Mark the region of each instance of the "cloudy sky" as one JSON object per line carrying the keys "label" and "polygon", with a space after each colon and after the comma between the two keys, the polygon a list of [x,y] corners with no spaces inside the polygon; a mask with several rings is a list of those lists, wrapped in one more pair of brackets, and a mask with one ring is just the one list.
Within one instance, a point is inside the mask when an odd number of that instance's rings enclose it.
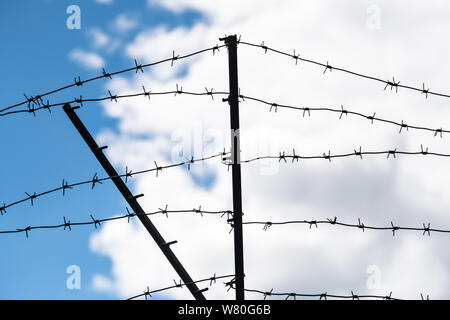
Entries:
{"label": "cloudy sky", "polygon": [[[221,43],[219,37],[236,33],[245,41],[266,45],[304,57],[347,69],[421,88],[423,83],[432,90],[449,94],[446,84],[448,45],[443,40],[450,30],[447,20],[450,6],[443,1],[410,1],[408,5],[383,1],[249,1],[154,0],[129,2],[115,0],[42,2],[1,2],[0,27],[4,48],[0,53],[2,73],[1,107],[23,101],[23,93],[33,95],[70,83],[75,76],[85,79],[101,74],[101,70],[114,71],[133,66],[135,61],[149,63],[178,54],[186,54]],[[450,254],[446,253],[447,234],[398,231],[394,238],[391,231],[360,230],[328,225],[310,228],[306,225],[272,226],[265,232],[262,225],[245,225],[244,234],[246,288],[282,292],[386,295],[414,299],[427,294],[432,298],[448,298]],[[244,221],[323,220],[337,216],[338,221],[356,224],[359,218],[365,225],[422,227],[423,222],[440,229],[450,229],[448,214],[450,187],[446,181],[447,158],[375,155],[356,158],[306,160],[298,162],[259,161],[242,165]],[[33,230],[27,239],[24,234],[1,235],[0,298],[121,299],[172,284],[178,277],[138,221],[105,222],[97,229],[91,226],[74,228],[71,232],[60,230]],[[173,95],[124,99],[117,102],[87,103],[77,112],[100,144],[108,144],[107,155],[120,173],[127,167],[135,171],[191,158],[211,155],[229,148],[229,110],[220,97]],[[341,108],[400,122],[434,128],[450,128],[448,99],[402,89],[385,91],[383,84],[334,71],[323,74],[323,68],[240,44],[238,48],[239,84],[242,94],[292,106]],[[363,151],[399,150],[420,152],[420,144],[435,152],[450,153],[447,134],[435,137],[432,132],[410,130],[399,133],[398,127],[353,116],[314,111],[306,117],[299,111],[279,108],[277,112],[262,104],[245,99],[240,106],[242,159],[285,153],[316,155],[351,152],[361,146]],[[105,174],[59,108],[50,113],[10,115],[0,118],[2,142],[0,202],[10,203],[23,197],[25,192],[40,192],[60,185],[62,178],[74,182]],[[223,48],[213,56],[212,52],[146,69],[144,73],[127,73],[48,96],[51,104],[76,97],[91,98],[103,97],[110,90],[113,94],[142,93],[142,86],[153,92],[174,90],[177,85],[188,91],[204,92],[205,87],[220,91],[228,91],[227,51]],[[134,177],[130,183],[134,193],[145,193],[140,202],[146,211],[154,211],[167,205],[169,209],[231,210],[232,206],[231,172],[217,158],[193,165],[190,171],[181,167]],[[178,240],[172,248],[194,279],[234,273],[233,238],[225,218],[187,214],[151,217],[167,241]],[[124,214],[126,204],[110,182],[90,190],[89,186],[68,190],[68,195],[51,195],[9,208],[2,218],[1,230],[60,223],[64,215],[75,222]],[[66,287],[67,267],[74,265],[81,269],[81,288],[71,290]],[[67,28],[68,6],[76,4],[81,10],[80,30]],[[204,294],[209,298],[232,299],[235,295],[219,282]],[[167,299],[191,298],[187,289],[175,289],[154,297]],[[248,293],[246,297],[260,299],[261,295]]]}

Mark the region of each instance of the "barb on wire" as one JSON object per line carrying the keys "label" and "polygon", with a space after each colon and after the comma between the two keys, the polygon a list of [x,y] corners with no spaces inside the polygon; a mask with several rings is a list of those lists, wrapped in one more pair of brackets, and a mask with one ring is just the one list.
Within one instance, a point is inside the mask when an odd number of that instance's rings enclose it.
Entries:
{"label": "barb on wire", "polygon": [[429,89],[425,89],[425,84],[423,83],[421,94],[425,94],[426,100],[428,97]]}
{"label": "barb on wire", "polygon": [[51,110],[49,102],[49,100],[47,100],[47,103],[42,106],[42,108],[48,110],[51,115]]}
{"label": "barb on wire", "polygon": [[132,178],[132,170],[128,171],[128,167],[126,165],[125,176],[125,182],[126,184],[128,182],[128,178]]}
{"label": "barb on wire", "polygon": [[[131,212],[126,207],[126,214],[118,215],[109,218],[97,219],[91,214],[90,217],[91,220],[80,222],[72,222],[63,217],[63,223],[51,225],[32,226],[28,226],[25,228],[18,228],[10,230],[0,230],[0,234],[5,234],[26,233],[26,236],[28,239],[30,230],[45,229],[60,229],[72,231],[72,227],[77,226],[84,226],[93,225],[97,229],[104,222],[114,221],[119,220],[127,219],[128,223],[130,222],[130,218],[136,217],[138,213]],[[192,213],[204,215],[216,215],[222,218],[226,214],[232,214],[232,211],[228,210],[212,210],[190,209],[168,210],[166,205],[165,209],[158,208],[160,209],[152,212],[144,213],[147,216],[152,216],[160,214],[166,215],[168,218],[168,213],[175,214],[188,213]]]}
{"label": "barb on wire", "polygon": [[390,87],[392,91],[395,87],[395,91],[398,92],[398,89],[401,88],[419,92],[420,93],[425,94],[426,99],[430,95],[438,96],[448,98],[450,98],[450,94],[440,93],[441,92],[432,91],[429,89],[425,89],[424,82],[422,88],[408,85],[404,85],[400,84],[400,81],[395,81],[395,77],[391,80],[385,80],[381,78],[364,74],[357,72],[344,68],[339,67],[331,66],[328,62],[324,63],[311,59],[304,58],[273,48],[269,47],[263,43],[261,44],[257,44],[249,42],[244,41],[240,41],[239,43],[247,46],[252,47],[262,48],[266,54],[269,51],[291,58],[304,62],[316,65],[324,68],[323,75],[327,70],[331,71],[334,70],[362,78],[378,82],[385,84],[384,91],[388,87]]}
{"label": "barb on wire", "polygon": [[109,90],[108,89],[109,97],[110,101],[114,101],[113,100],[117,103],[117,95],[112,95],[111,91]]}
{"label": "barb on wire", "polygon": [[343,105],[341,105],[341,112],[339,118],[339,120],[341,120],[343,115],[345,114],[346,116],[348,115],[348,111],[344,109]]}
{"label": "barb on wire", "polygon": [[[83,99],[81,94],[79,98],[75,97],[73,101],[70,103],[77,103],[83,106]],[[17,110],[15,111],[9,112],[5,114],[4,115],[8,114],[19,113],[20,113],[21,110]],[[52,107],[58,106],[61,104],[55,104],[57,105],[51,104],[53,105],[48,105],[49,110]],[[4,114],[0,114],[1,115],[3,115]],[[105,99],[106,101],[106,98]]]}
{"label": "barb on wire", "polygon": [[98,182],[98,184],[102,184],[101,180],[100,182],[98,176],[97,177],[97,173],[95,173],[92,179],[92,185],[91,189],[94,189],[95,186]]}
{"label": "barb on wire", "polygon": [[174,50],[172,55],[171,62],[171,67],[173,67],[174,63],[174,61],[178,60],[180,57],[179,55],[175,55],[175,51]]}
{"label": "barb on wire", "polygon": [[101,225],[101,221],[97,219],[95,219],[91,214],[90,216],[92,220],[92,224],[94,225],[95,229],[97,229],[97,226]]}
{"label": "barb on wire", "polygon": [[439,134],[442,139],[442,133],[450,133],[450,130],[445,130],[441,128],[434,128],[416,125],[412,125],[406,124],[403,120],[400,122],[378,117],[376,117],[376,113],[370,116],[359,112],[353,111],[346,109],[341,105],[341,108],[323,107],[300,107],[278,103],[271,102],[260,98],[248,96],[242,96],[246,99],[260,103],[269,106],[269,113],[275,105],[277,111],[279,107],[280,108],[286,109],[297,110],[302,111],[303,118],[306,113],[310,116],[310,111],[328,112],[335,113],[339,114],[339,119],[341,119],[343,115],[352,115],[364,118],[370,120],[372,125],[375,121],[390,124],[399,127],[399,133],[401,133],[403,128],[409,131],[409,129],[417,130],[421,130],[428,131],[434,133],[435,138]]}
{"label": "barb on wire", "polygon": [[74,82],[76,86],[82,86],[83,84],[83,83],[80,78],[80,76],[78,76],[78,80],[75,76],[74,78]]}
{"label": "barb on wire", "polygon": [[241,160],[241,163],[248,163],[260,160],[267,159],[278,159],[279,161],[283,160],[287,163],[286,159],[303,159],[307,160],[316,159],[324,159],[330,161],[334,158],[345,158],[355,156],[362,158],[363,155],[387,155],[386,159],[392,155],[394,159],[398,154],[411,156],[420,155],[428,155],[447,158],[450,157],[450,154],[446,153],[442,153],[432,152],[428,151],[428,146],[424,152],[422,145],[420,151],[398,151],[397,148],[389,150],[373,151],[362,151],[360,146],[359,152],[354,149],[354,152],[337,154],[333,154],[329,151],[320,155],[303,155],[295,154],[295,149],[293,154],[291,155],[280,152],[278,156],[274,155],[265,155],[247,159],[245,160]]}
{"label": "barb on wire", "polygon": [[101,75],[83,80],[75,78],[74,77],[75,81],[70,84],[66,85],[50,91],[34,96],[29,97],[24,94],[26,100],[15,104],[4,107],[0,109],[0,113],[4,113],[4,112],[26,104],[31,105],[39,105],[43,104],[42,98],[53,94],[73,87],[80,86],[84,84],[101,79],[106,78],[112,79],[112,76],[133,71],[136,71],[136,73],[140,70],[142,73],[144,68],[148,68],[157,65],[168,62],[173,66],[174,61],[177,60],[184,59],[207,52],[212,51],[213,54],[221,48],[227,46],[224,44],[207,48],[183,55],[176,55],[174,50],[172,54],[172,57],[153,62],[146,64],[138,64],[135,59],[135,66],[133,67],[120,70],[113,72],[107,72],[103,67]]}
{"label": "barb on wire", "polygon": [[180,88],[178,84],[176,84],[176,89],[174,95],[175,96],[178,94],[183,94],[183,88],[181,85]]}
{"label": "barb on wire", "polygon": [[264,53],[267,53],[268,48],[264,43],[264,42],[263,40],[260,46],[261,46],[261,47],[264,51]]}
{"label": "barb on wire", "polygon": [[63,106],[68,103],[69,104],[75,103],[83,106],[83,103],[88,102],[113,101],[118,102],[118,99],[122,99],[142,96],[150,98],[150,96],[155,95],[174,95],[181,94],[195,96],[211,96],[214,100],[213,95],[229,95],[229,93],[224,91],[220,91],[212,92],[214,91],[201,92],[183,91],[183,87],[178,87],[178,83],[175,90],[167,91],[155,92],[147,91],[143,85],[143,92],[127,94],[119,95],[115,94],[113,95],[109,89],[108,92],[108,96],[97,98],[83,98],[80,94],[79,98],[75,97],[73,100],[69,101],[60,102],[51,104],[47,103],[38,107],[34,107],[25,109],[19,109],[11,111],[0,113],[0,117],[13,114],[24,113],[33,113],[34,116],[36,111],[46,109],[50,111],[50,109],[56,107]]}
{"label": "barb on wire", "polygon": [[384,89],[385,91],[389,85],[389,88],[390,86],[391,92],[394,87],[395,89],[397,94],[398,90],[398,89],[400,82],[401,81],[396,82],[394,77],[393,76],[392,81],[388,80],[386,81],[386,85]]}
{"label": "barb on wire", "polygon": [[429,297],[429,295],[427,294],[425,299],[424,295],[421,293],[420,292],[421,300],[430,300]]}
{"label": "barb on wire", "polygon": [[205,87],[205,88],[207,95],[210,95],[212,99],[213,100],[214,100],[214,96],[213,89],[212,87],[209,91],[207,87]]}
{"label": "barb on wire", "polygon": [[151,91],[147,92],[144,86],[142,86],[143,90],[144,96],[148,97],[149,101],[150,100],[151,92],[149,92]]}
{"label": "barb on wire", "polygon": [[106,71],[103,67],[102,70],[103,77],[107,78],[112,79],[111,74],[106,72]]}
{"label": "barb on wire", "polygon": [[[63,184],[61,186],[45,191],[38,193],[35,192],[31,194],[25,191],[27,197],[4,205],[0,207],[0,211],[2,214],[6,212],[6,209],[24,202],[30,201],[32,206],[34,205],[34,200],[39,197],[60,191],[65,195],[65,190],[75,187],[87,184],[91,185],[92,190],[96,184],[100,184],[104,181],[110,180],[116,178],[115,176],[111,176],[100,178],[99,179],[96,173],[92,179],[91,179],[69,184],[67,181],[63,180]],[[224,153],[220,152],[221,153],[210,155],[210,156],[193,159],[163,166],[156,165],[156,168],[152,168],[134,172],[129,171],[127,166],[125,174],[119,174],[117,177],[124,178],[127,183],[127,179],[133,175],[138,175],[151,172],[156,171],[156,174],[164,169],[168,169],[182,166],[186,165],[190,165],[197,162],[201,162],[215,158],[223,157]],[[230,152],[225,153],[229,154]]]}
{"label": "barb on wire", "polygon": [[297,54],[296,56],[296,51],[294,48],[293,52],[293,56],[292,56],[295,61],[295,65],[298,65],[298,61],[300,58],[300,54]]}
{"label": "barb on wire", "polygon": [[217,44],[212,48],[213,56],[215,55],[215,51],[216,51],[220,52],[219,47],[219,45]]}
{"label": "barb on wire", "polygon": [[[34,206],[34,199],[38,197],[39,196],[35,193],[37,192],[35,192],[31,195],[27,192],[24,193],[28,196],[25,201],[30,200],[31,204],[31,206]],[[7,207],[9,206],[5,206],[5,208]]]}
{"label": "barb on wire", "polygon": [[325,66],[325,70],[324,68],[323,74],[325,74],[328,69],[330,72],[334,69],[333,68],[330,64],[329,66],[328,60]]}
{"label": "barb on wire", "polygon": [[395,224],[391,221],[389,226],[379,226],[367,225],[362,222],[359,217],[357,223],[350,223],[342,222],[338,221],[337,216],[332,219],[320,220],[297,220],[275,221],[244,221],[243,225],[263,225],[263,231],[267,231],[270,227],[274,226],[295,225],[309,225],[309,230],[313,226],[318,227],[318,225],[325,224],[345,227],[350,228],[360,229],[364,232],[366,230],[388,231],[392,231],[393,236],[395,236],[398,230],[411,231],[422,232],[422,236],[427,234],[431,237],[431,232],[440,233],[445,233],[450,234],[450,229],[432,228],[430,223],[426,224],[424,222],[423,227],[412,227],[393,225]]}
{"label": "barb on wire", "polygon": [[143,66],[142,64],[138,64],[136,59],[134,59],[136,73],[137,75],[138,71],[141,71],[141,73],[144,73]]}
{"label": "barb on wire", "polygon": [[[209,287],[211,287],[215,282],[216,284],[216,280],[234,277],[234,275],[226,275],[218,276],[214,273],[215,274],[211,277],[206,278],[194,281],[190,283],[182,283],[181,280],[177,283],[174,279],[174,285],[163,288],[150,291],[148,286],[147,285],[147,290],[142,293],[129,298],[126,300],[131,300],[136,299],[141,297],[145,297],[146,300],[148,298],[146,297],[151,297],[151,294],[157,293],[176,288],[181,288],[187,285],[188,284],[195,284],[205,282],[209,282]],[[205,289],[201,289],[201,291],[206,291],[209,289],[207,288],[203,288]]]}
{"label": "barb on wire", "polygon": [[62,188],[61,186],[63,196],[65,196],[66,189],[72,189],[72,188],[68,183],[68,182],[63,179],[62,182]]}
{"label": "barb on wire", "polygon": [[34,97],[32,96],[31,95],[29,99],[25,93],[24,96],[26,99],[27,100],[23,102],[23,104],[27,104],[28,108],[30,109],[31,106],[35,106],[35,105],[39,106],[44,103],[41,95],[38,95]]}

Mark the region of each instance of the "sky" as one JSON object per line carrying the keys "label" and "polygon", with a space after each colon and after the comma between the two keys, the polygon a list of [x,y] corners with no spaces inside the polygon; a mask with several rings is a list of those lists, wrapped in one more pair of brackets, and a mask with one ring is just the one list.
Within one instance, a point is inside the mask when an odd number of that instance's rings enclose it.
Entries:
{"label": "sky", "polygon": [[[343,68],[421,88],[423,83],[435,91],[449,93],[446,60],[450,49],[443,39],[450,29],[447,19],[450,7],[445,1],[410,1],[407,6],[387,1],[347,1],[337,4],[332,1],[239,1],[157,0],[127,1],[111,0],[41,1],[2,1],[0,5],[1,64],[0,108],[23,101],[24,94],[33,96],[73,82],[74,76],[84,79],[99,75],[103,67],[109,72],[134,66],[134,59],[143,64],[221,44],[218,37],[236,33],[246,41],[269,46]],[[449,255],[446,247],[447,235],[400,231],[393,237],[391,231],[358,230],[326,225],[310,228],[306,225],[272,226],[265,232],[261,225],[244,225],[246,288],[275,292],[389,294],[399,298],[418,299],[421,292],[433,299],[449,298]],[[338,217],[338,221],[383,226],[395,225],[420,227],[425,223],[437,228],[450,229],[448,214],[450,188],[445,175],[448,158],[398,156],[394,159],[382,155],[328,160],[321,159],[286,163],[271,160],[242,164],[243,211],[245,221],[317,220]],[[149,289],[165,288],[179,278],[139,222],[124,220],[62,230],[31,230],[28,238],[23,234],[0,234],[0,299],[125,299]],[[120,173],[127,167],[135,171],[154,167],[154,163],[167,164],[210,155],[229,148],[229,111],[220,96],[164,96],[86,103],[76,112],[100,145],[109,145],[105,153]],[[238,48],[239,85],[243,94],[288,105],[340,107],[401,122],[436,128],[450,128],[447,99],[405,90],[384,90],[383,84],[333,71],[324,73],[322,68],[241,44]],[[442,138],[427,132],[404,129],[351,116],[316,112],[304,117],[300,111],[280,109],[269,113],[269,107],[247,100],[240,103],[242,159],[282,152],[310,155],[351,152],[355,149],[420,151],[420,144],[435,152],[450,153],[445,133]],[[25,197],[25,193],[40,192],[60,186],[63,179],[71,183],[106,175],[61,109],[56,107],[51,113],[44,111],[0,117],[0,133],[2,140],[0,203],[9,203]],[[142,73],[126,73],[59,92],[48,97],[51,104],[79,97],[96,98],[109,94],[142,93],[142,86],[153,92],[174,90],[177,85],[193,92],[228,90],[227,51],[222,50],[148,68]],[[231,210],[232,206],[231,172],[218,158],[192,165],[191,171],[183,166],[133,177],[128,183],[133,192],[146,194],[138,200],[146,211],[155,211],[168,205],[169,209]],[[194,279],[234,273],[233,238],[225,218],[190,214],[151,217],[166,240],[179,242],[171,247]],[[126,214],[126,203],[110,181],[92,188],[88,185],[45,196],[7,209],[1,218],[0,230],[61,223],[64,217],[77,222]],[[232,299],[235,295],[219,282],[204,293],[208,299]],[[158,299],[192,298],[187,290],[177,288],[152,297]],[[69,288],[70,266],[79,267],[81,288]],[[79,29],[68,28],[74,4],[80,9]],[[260,299],[262,295],[247,293],[248,298]]]}

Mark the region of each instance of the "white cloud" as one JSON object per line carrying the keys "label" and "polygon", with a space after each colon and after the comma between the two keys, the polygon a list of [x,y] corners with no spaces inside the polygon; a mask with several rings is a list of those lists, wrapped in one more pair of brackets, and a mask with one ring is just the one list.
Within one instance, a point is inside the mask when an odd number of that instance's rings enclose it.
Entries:
{"label": "white cloud", "polygon": [[113,25],[115,29],[121,32],[127,32],[137,27],[138,23],[136,17],[132,17],[126,14],[121,14],[116,17],[116,18]]}
{"label": "white cloud", "polygon": [[95,274],[92,281],[93,287],[95,289],[99,291],[111,291],[113,288],[114,290],[113,282],[102,275],[100,274]]}
{"label": "white cloud", "polygon": [[69,54],[69,58],[73,61],[77,62],[78,63],[87,69],[97,69],[101,68],[105,66],[105,62],[103,58],[99,55],[95,53],[91,52],[86,52],[80,49],[73,49]]}
{"label": "white cloud", "polygon": [[97,3],[104,4],[108,4],[108,5],[113,3],[113,0],[93,0]]}
{"label": "white cloud", "polygon": [[[133,42],[126,46],[126,53],[132,59],[138,59],[147,63],[171,57],[173,53],[170,47],[174,50],[178,48],[182,48],[182,52],[176,50],[175,55],[186,54],[197,50],[199,46],[205,46],[208,40],[216,40],[205,38],[207,27],[202,24],[198,24],[189,30],[183,27],[176,28],[170,31],[165,27],[159,27],[142,32],[138,34]],[[182,60],[174,62],[175,69],[170,66],[170,64],[163,65],[159,68],[151,68],[153,75],[161,80],[170,78],[189,63],[196,60],[196,56],[189,61]]]}
{"label": "white cloud", "polygon": [[[241,1],[237,10],[229,1],[157,1],[160,5],[176,12],[188,8],[198,9],[208,18],[208,24],[201,21],[189,28],[151,28],[140,33],[125,49],[129,57],[148,62],[170,57],[173,49],[179,55],[217,44],[220,35],[238,33],[246,40],[269,45],[291,52],[295,48],[302,56],[386,78],[394,75],[404,83],[419,86],[424,81],[437,91],[444,90],[446,67],[439,63],[445,60],[446,45],[434,30],[450,31],[446,19],[450,7],[435,12],[420,2],[409,3],[407,16],[402,5],[380,1],[380,30],[367,28],[367,5],[356,0],[343,5],[328,1],[303,2],[293,1]],[[398,232],[394,238],[390,232],[352,230],[320,225],[318,229],[305,226],[272,227],[265,233],[260,226],[246,226],[244,230],[247,287],[267,290],[342,293],[389,293],[402,298],[418,298],[421,291],[434,298],[449,297],[447,266],[450,260],[444,245],[445,235],[423,236],[419,233]],[[363,159],[336,159],[331,162],[316,160],[285,164],[276,161],[243,165],[244,220],[292,220],[337,218],[341,221],[356,223],[359,218],[367,224],[417,226],[429,221],[434,225],[449,226],[446,211],[450,189],[443,174],[448,166],[445,159],[398,157],[394,160],[369,155]],[[300,62],[255,48],[239,45],[239,84],[244,94],[282,103],[303,106],[345,107],[366,114],[376,113],[386,118],[434,127],[450,127],[450,112],[442,98],[428,97],[401,89],[398,93],[382,90],[384,85],[333,71],[324,75],[320,67]],[[229,120],[228,107],[220,98],[179,96],[152,96],[150,101],[143,97],[103,103],[106,114],[119,120],[118,135],[105,131],[99,138],[109,146],[108,155],[121,168],[128,166],[135,170],[151,167],[154,159],[159,163],[170,163],[170,153],[179,146],[180,138],[191,145],[200,140],[199,156],[210,137],[215,136],[219,142],[208,153],[227,145]],[[430,146],[430,150],[445,150],[447,141],[426,133],[412,131],[398,133],[398,129],[387,124],[370,124],[364,119],[317,112],[303,118],[300,112],[285,109],[269,113],[267,107],[247,100],[241,104],[241,128],[243,157],[296,149],[297,154],[321,154],[325,151],[350,152],[361,145],[366,150],[398,148],[417,151],[421,144]],[[105,225],[91,239],[91,249],[112,259],[112,290],[120,297],[128,297],[145,289],[166,286],[177,277],[148,235],[138,224],[122,224],[118,222]],[[149,211],[168,204],[170,209],[190,208],[227,209],[231,207],[231,175],[221,163],[213,160],[188,172],[179,168],[162,171],[157,178],[153,175],[136,176],[134,192],[147,194],[139,202]],[[179,240],[174,250],[194,279],[233,271],[233,241],[225,221],[215,217],[173,215],[168,219],[161,215],[152,218],[167,240]],[[131,77],[116,77],[106,85],[118,94],[142,91],[141,85],[154,92],[174,89],[176,83],[183,85],[184,90],[203,91],[205,86],[224,91],[228,89],[228,71],[226,48],[213,56],[211,52],[185,60],[159,65]],[[378,265],[382,273],[380,292],[366,287],[368,265]],[[211,298],[233,298],[219,284],[206,293]],[[209,190],[195,183],[194,177],[204,179],[212,173],[215,181]],[[166,297],[190,298],[186,290],[173,290]]]}
{"label": "white cloud", "polygon": [[110,41],[108,35],[103,32],[98,28],[95,28],[90,31],[90,35],[92,38],[93,42],[93,46],[96,48],[101,48],[108,44]]}

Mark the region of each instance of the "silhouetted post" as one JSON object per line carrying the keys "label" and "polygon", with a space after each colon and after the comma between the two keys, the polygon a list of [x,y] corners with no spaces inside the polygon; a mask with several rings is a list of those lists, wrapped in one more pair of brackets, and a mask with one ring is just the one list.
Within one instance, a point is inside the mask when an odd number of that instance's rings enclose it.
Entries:
{"label": "silhouetted post", "polygon": [[69,104],[65,104],[63,108],[65,112],[82,137],[104,169],[130,206],[136,215],[155,241],[172,266],[190,291],[196,300],[206,300],[202,293],[208,289],[199,290],[199,289],[170,248],[170,245],[176,243],[176,241],[166,243],[161,235],[145,213],[145,212],[139,204],[136,199],[142,195],[133,196],[133,195],[104,154],[103,151],[106,147],[99,147],[74,110],[76,107],[72,108]]}
{"label": "silhouetted post", "polygon": [[236,300],[245,300],[244,283],[244,265],[243,242],[242,219],[242,201],[241,178],[240,153],[239,113],[239,95],[238,78],[237,55],[237,41],[236,34],[225,38],[219,39],[225,42],[228,48],[229,78],[229,93],[228,102],[230,106],[231,134],[231,156],[232,176],[233,198],[233,221],[234,233],[235,267]]}

